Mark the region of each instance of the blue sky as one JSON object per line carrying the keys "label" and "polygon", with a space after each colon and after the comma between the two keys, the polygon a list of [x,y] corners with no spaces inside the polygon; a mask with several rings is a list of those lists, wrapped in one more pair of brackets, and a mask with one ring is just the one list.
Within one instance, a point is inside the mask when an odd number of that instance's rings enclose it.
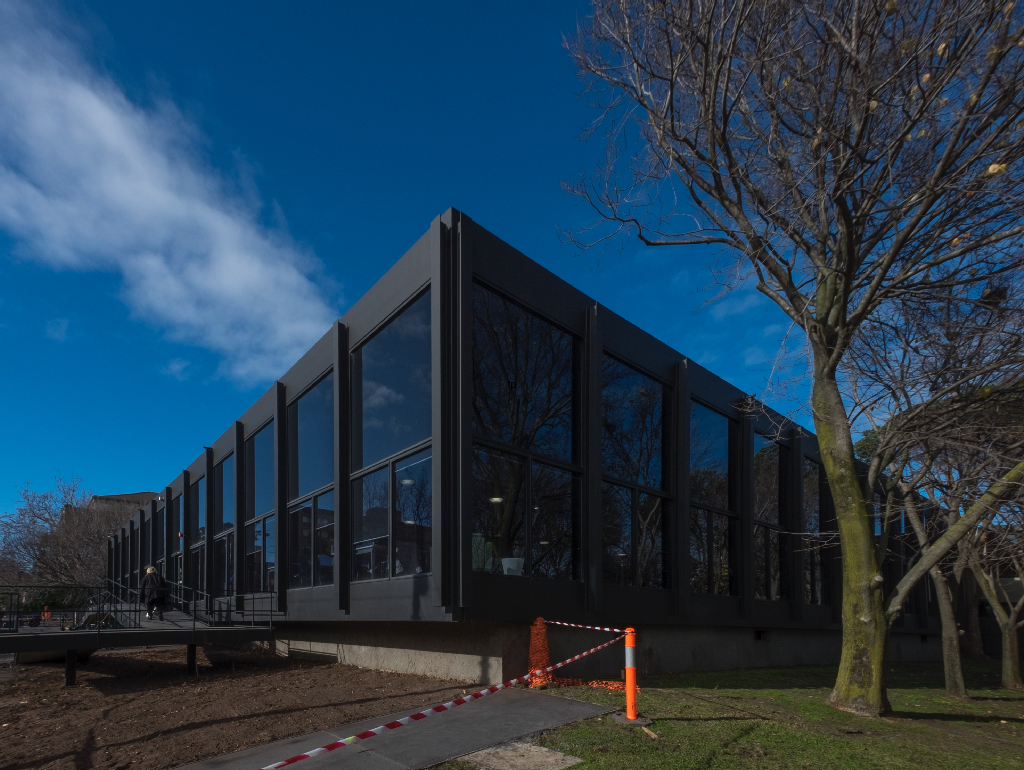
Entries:
{"label": "blue sky", "polygon": [[[707,307],[711,252],[645,250],[628,240],[580,254],[558,232],[591,222],[592,214],[559,187],[600,161],[604,140],[577,138],[593,117],[562,41],[589,12],[585,1],[521,2],[504,7],[476,2],[370,4],[237,2],[12,2],[0,7],[0,333],[0,512],[13,510],[24,482],[46,490],[57,474],[79,477],[99,495],[159,488],[179,472],[386,271],[444,209],[453,206],[607,306],[750,393],[761,394],[788,323],[779,309],[745,287]],[[784,412],[797,407],[806,388],[765,398]]]}

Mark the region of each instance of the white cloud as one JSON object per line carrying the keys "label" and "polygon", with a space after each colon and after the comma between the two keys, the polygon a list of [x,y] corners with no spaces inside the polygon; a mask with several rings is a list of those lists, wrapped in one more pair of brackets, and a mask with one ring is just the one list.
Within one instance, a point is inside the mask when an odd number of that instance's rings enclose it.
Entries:
{"label": "white cloud", "polygon": [[162,368],[161,373],[165,375],[170,376],[180,381],[186,381],[190,373],[186,371],[191,362],[183,359],[177,358],[171,360]]}
{"label": "white cloud", "polygon": [[60,341],[66,341],[69,321],[66,317],[48,320],[46,327],[46,334],[48,338]]}
{"label": "white cloud", "polygon": [[720,321],[732,315],[744,314],[761,304],[765,297],[756,291],[734,291],[728,295],[712,304],[709,311],[714,321]]}
{"label": "white cloud", "polygon": [[365,411],[383,408],[392,404],[404,402],[404,396],[386,385],[380,384],[366,379],[363,384],[364,395],[363,402],[363,407]]}
{"label": "white cloud", "polygon": [[278,376],[327,330],[336,315],[318,284],[328,282],[316,257],[295,244],[285,231],[261,225],[251,191],[234,189],[202,160],[200,132],[167,100],[146,108],[131,102],[111,78],[92,67],[69,39],[54,31],[60,25],[35,3],[7,2],[0,4],[0,156],[0,227],[16,239],[20,256],[60,269],[115,272],[123,276],[122,297],[135,317],[164,330],[169,339],[210,349],[222,355],[222,373],[246,385]]}

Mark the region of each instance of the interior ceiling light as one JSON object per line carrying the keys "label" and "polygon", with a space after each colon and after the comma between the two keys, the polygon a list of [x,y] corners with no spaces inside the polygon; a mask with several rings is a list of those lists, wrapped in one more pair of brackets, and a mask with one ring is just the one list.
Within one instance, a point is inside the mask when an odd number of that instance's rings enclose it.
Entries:
{"label": "interior ceiling light", "polygon": [[500,503],[504,501],[504,497],[492,497],[488,499],[491,501],[489,502],[496,503]]}

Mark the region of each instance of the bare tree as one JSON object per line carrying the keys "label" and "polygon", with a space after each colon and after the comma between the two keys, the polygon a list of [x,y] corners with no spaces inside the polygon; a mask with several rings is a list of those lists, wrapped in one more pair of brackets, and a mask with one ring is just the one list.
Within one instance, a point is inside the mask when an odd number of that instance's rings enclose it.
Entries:
{"label": "bare tree", "polygon": [[[1009,278],[984,287],[952,286],[943,297],[909,298],[891,304],[860,328],[843,362],[856,411],[873,426],[857,446],[869,463],[864,495],[886,484],[884,512],[876,511],[876,558],[880,564],[891,555],[890,533],[898,524],[907,534],[898,538],[901,548],[913,547],[916,559],[925,553],[966,515],[979,493],[1016,466],[1024,452],[1024,348],[1021,344],[1024,312],[1019,296],[1024,292],[1019,279]],[[950,552],[927,571],[935,587],[940,616],[947,691],[954,697],[967,698],[960,657],[960,633],[953,608],[965,575],[969,574],[969,558],[976,536],[1000,508],[993,506]],[[895,621],[912,585],[902,581],[890,588],[885,603],[890,623]]]}
{"label": "bare tree", "polygon": [[751,0],[594,0],[594,13],[568,47],[611,131],[608,160],[596,176],[571,186],[610,227],[573,234],[584,247],[624,231],[652,246],[713,245],[736,258],[720,275],[727,288],[749,279],[806,333],[811,353],[813,418],[834,503],[843,561],[843,643],[839,673],[830,701],[837,708],[871,715],[887,711],[884,658],[890,618],[911,585],[924,575],[1024,476],[1024,463],[1014,467],[927,549],[886,604],[869,507],[857,470],[847,386],[839,369],[857,331],[894,301],[946,292],[951,285],[979,285],[1022,265],[1020,209],[1024,180],[1017,163],[1024,155],[1024,50],[1021,46],[1024,11],[1003,0],[786,0],[768,3]]}
{"label": "bare tree", "polygon": [[1017,597],[1007,590],[1007,582],[1020,584],[1024,579],[1024,519],[1020,505],[1007,505],[987,529],[972,552],[971,565],[981,590],[993,611],[1001,632],[1002,650],[1001,686],[1007,689],[1024,690],[1020,667],[1020,655],[1017,632],[1024,624],[1021,614],[1024,609],[1024,591]]}
{"label": "bare tree", "polygon": [[106,575],[107,537],[126,523],[137,510],[130,502],[96,498],[82,487],[82,480],[57,478],[53,490],[36,493],[28,483],[20,492],[22,503],[13,513],[0,518],[0,553],[7,564],[16,566],[16,574],[10,576],[14,582],[79,585],[98,585]]}

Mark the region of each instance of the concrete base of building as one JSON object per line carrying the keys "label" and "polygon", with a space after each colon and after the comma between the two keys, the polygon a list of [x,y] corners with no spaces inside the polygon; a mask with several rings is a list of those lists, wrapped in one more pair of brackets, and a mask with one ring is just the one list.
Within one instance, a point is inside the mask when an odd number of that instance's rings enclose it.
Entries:
{"label": "concrete base of building", "polygon": [[[523,675],[528,668],[529,626],[522,624],[401,622],[345,622],[310,625],[286,624],[275,629],[275,650],[281,655],[350,664],[373,669],[492,684]],[[812,630],[655,626],[637,630],[637,669],[640,676],[678,671],[705,671],[838,664],[842,640],[839,630]],[[558,674],[576,678],[620,679],[625,661],[622,645],[614,645],[560,669]],[[552,664],[608,641],[612,633],[548,626],[548,638]],[[939,635],[896,632],[891,636],[888,653],[890,661],[942,660]]]}

